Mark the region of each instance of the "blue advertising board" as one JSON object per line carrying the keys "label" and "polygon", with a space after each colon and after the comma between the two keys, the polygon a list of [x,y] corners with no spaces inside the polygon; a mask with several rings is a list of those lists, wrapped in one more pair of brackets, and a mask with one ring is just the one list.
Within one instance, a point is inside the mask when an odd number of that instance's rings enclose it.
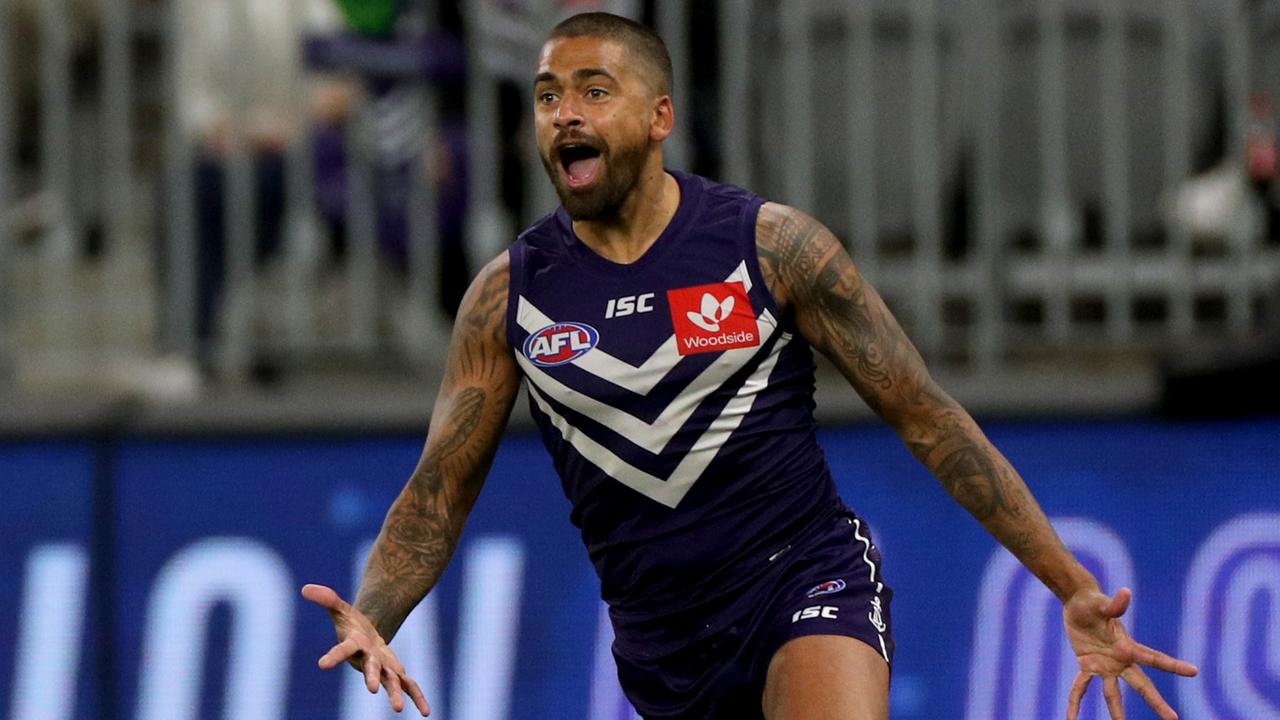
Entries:
{"label": "blue advertising board", "polygon": [[[97,597],[90,579],[92,450],[75,443],[0,445],[0,478],[7,488],[0,523],[6,543],[0,563],[0,707],[8,718],[248,718],[392,718],[384,698],[368,695],[354,671],[321,672],[314,662],[334,641],[326,614],[297,595],[304,582],[328,583],[348,598],[385,511],[417,460],[421,438],[127,440],[114,449],[115,539],[110,571],[115,596],[113,713],[97,713],[88,658],[94,633],[81,618]],[[1152,676],[1184,717],[1235,720],[1280,717],[1280,420],[1209,423],[1119,422],[993,423],[987,432],[1023,474],[1066,541],[1111,591],[1126,585],[1136,594],[1127,622],[1138,639],[1200,664],[1199,679]],[[504,442],[453,563],[438,588],[410,617],[393,644],[434,705],[433,716],[450,720],[625,720],[632,715],[617,689],[596,583],[551,465],[534,436],[514,435]],[[884,576],[895,591],[893,613],[897,643],[892,703],[896,720],[1058,718],[1075,668],[1062,639],[1060,605],[943,492],[886,427],[855,426],[823,430],[821,438],[846,500],[870,522],[884,555]],[[1154,717],[1133,692],[1125,698],[1131,718]],[[1095,687],[1081,717],[1107,717]],[[32,647],[60,651],[32,658]]]}
{"label": "blue advertising board", "polygon": [[[91,624],[89,603],[90,571],[88,552],[91,538],[94,456],[89,444],[52,441],[0,444],[0,628],[0,712],[0,718],[93,716],[95,712],[94,628]],[[57,685],[47,682],[47,678],[59,678]],[[78,682],[63,682],[67,678],[76,678]]]}

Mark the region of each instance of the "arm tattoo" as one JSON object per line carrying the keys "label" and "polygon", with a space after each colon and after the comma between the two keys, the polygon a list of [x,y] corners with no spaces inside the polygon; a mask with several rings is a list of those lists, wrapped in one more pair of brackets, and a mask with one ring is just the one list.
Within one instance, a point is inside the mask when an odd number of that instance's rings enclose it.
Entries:
{"label": "arm tattoo", "polygon": [[388,513],[368,562],[355,605],[372,621],[384,639],[389,640],[412,609],[437,582],[457,546],[467,516],[477,497],[489,468],[519,384],[518,370],[506,346],[505,329],[508,277],[504,254],[484,270],[464,299],[454,331],[445,375],[433,414],[428,440],[418,466]]}
{"label": "arm tattoo", "polygon": [[455,401],[454,411],[455,415],[451,420],[455,431],[449,435],[438,450],[439,457],[444,458],[450,456],[464,445],[480,422],[486,396],[486,392],[480,388],[470,387],[459,393]]}
{"label": "arm tattoo", "polygon": [[765,281],[775,297],[790,304],[805,335],[837,365],[872,409],[880,412],[880,394],[894,390],[894,379],[887,366],[895,349],[884,345],[885,338],[910,345],[903,334],[896,337],[878,331],[877,324],[883,321],[875,310],[880,298],[867,296],[869,288],[858,276],[848,255],[826,228],[808,216],[788,208],[780,213],[767,204],[762,210],[758,236],[758,249]]}
{"label": "arm tattoo", "polygon": [[931,470],[945,489],[1061,597],[1079,584],[1083,570],[1063,548],[1051,525],[1012,466],[990,443],[969,415],[932,380],[923,360],[873,287],[864,281],[839,241],[820,223],[795,209],[768,203],[761,209],[757,224],[757,249],[766,284],[784,311],[792,316],[804,337],[832,361],[871,408],[893,426],[916,457]]}
{"label": "arm tattoo", "polygon": [[858,274],[849,255],[826,227],[799,211],[767,205],[760,212],[758,247],[765,282],[774,295],[789,304],[806,338],[833,361],[871,408],[881,414],[886,394],[918,391],[918,368],[923,371],[923,362],[875,292]]}
{"label": "arm tattoo", "polygon": [[459,312],[458,321],[466,324],[477,335],[499,346],[505,346],[505,315],[508,301],[509,279],[505,255],[498,260],[502,262],[500,268],[494,268],[492,263],[476,281],[467,294],[474,296],[469,298],[473,306],[470,313]]}
{"label": "arm tattoo", "polygon": [[937,465],[936,470],[939,480],[947,490],[981,522],[989,521],[1005,504],[1001,484],[990,479],[998,477],[998,473],[992,462],[971,443],[948,455]]}

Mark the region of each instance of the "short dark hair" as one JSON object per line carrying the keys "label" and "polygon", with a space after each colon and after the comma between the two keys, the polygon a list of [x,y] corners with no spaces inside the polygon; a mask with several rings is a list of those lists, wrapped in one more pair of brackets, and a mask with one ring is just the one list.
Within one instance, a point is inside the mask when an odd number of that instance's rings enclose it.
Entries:
{"label": "short dark hair", "polygon": [[667,48],[662,38],[647,26],[625,17],[603,12],[588,12],[572,16],[559,23],[550,33],[548,40],[556,38],[593,37],[618,42],[626,47],[646,68],[652,89],[659,95],[671,95],[673,85],[673,67]]}

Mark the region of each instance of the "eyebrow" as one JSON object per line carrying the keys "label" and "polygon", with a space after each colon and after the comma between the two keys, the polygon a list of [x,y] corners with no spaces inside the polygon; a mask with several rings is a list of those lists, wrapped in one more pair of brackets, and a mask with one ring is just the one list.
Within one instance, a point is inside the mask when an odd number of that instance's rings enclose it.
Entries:
{"label": "eyebrow", "polygon": [[[617,82],[616,78],[609,72],[603,68],[588,67],[575,70],[572,75],[575,80],[582,81],[597,76],[603,76],[612,81]],[[554,73],[547,71],[536,74],[534,84],[536,85],[546,82],[554,82],[559,79]]]}

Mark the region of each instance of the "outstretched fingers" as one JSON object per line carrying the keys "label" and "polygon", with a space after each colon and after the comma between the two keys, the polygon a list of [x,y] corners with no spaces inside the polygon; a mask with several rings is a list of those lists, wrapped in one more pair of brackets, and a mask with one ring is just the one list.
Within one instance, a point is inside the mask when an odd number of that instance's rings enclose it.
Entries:
{"label": "outstretched fingers", "polygon": [[365,660],[363,670],[366,687],[370,693],[376,693],[381,685],[381,678],[383,666],[379,658],[373,655],[368,655]]}
{"label": "outstretched fingers", "polygon": [[1142,644],[1135,642],[1132,651],[1132,660],[1139,664],[1187,677],[1195,676],[1198,672],[1198,668],[1194,665]]}
{"label": "outstretched fingers", "polygon": [[320,669],[329,670],[349,660],[362,649],[356,637],[350,637],[337,644],[318,660]]}
{"label": "outstretched fingers", "polygon": [[407,675],[402,675],[401,680],[405,690],[415,705],[418,710],[424,717],[430,715],[430,707],[421,688],[412,678]]}
{"label": "outstretched fingers", "polygon": [[[1148,704],[1162,720],[1179,720],[1179,715],[1162,696],[1148,676],[1139,667],[1133,666],[1128,668],[1120,675]],[[1067,720],[1078,720],[1084,696],[1094,676],[1085,672],[1079,672],[1076,677],[1068,695]],[[1104,676],[1103,681],[1103,692],[1108,709],[1113,720],[1123,720],[1125,716],[1121,691],[1117,678],[1113,676]]]}
{"label": "outstretched fingers", "polygon": [[1081,703],[1087,689],[1092,680],[1093,676],[1084,672],[1079,672],[1076,677],[1070,690],[1068,698],[1068,705],[1067,720],[1078,720]]}
{"label": "outstretched fingers", "polygon": [[1125,713],[1123,705],[1123,701],[1117,677],[1113,676],[1108,676],[1103,678],[1103,687],[1104,697],[1112,720],[1125,720]]}
{"label": "outstretched fingers", "polygon": [[1130,667],[1120,675],[1128,684],[1136,690],[1139,694],[1158,715],[1163,720],[1178,720],[1178,715],[1171,706],[1167,703],[1149,678],[1140,668]]}
{"label": "outstretched fingers", "polygon": [[[377,693],[379,688],[385,686],[392,709],[400,713],[406,708],[405,695],[409,697],[423,717],[430,714],[430,707],[420,686],[407,675],[403,666],[392,652],[378,638],[376,632],[371,633],[356,629],[318,660],[319,668],[328,670],[351,661],[362,673],[369,693]],[[361,617],[338,593],[326,586],[308,583],[301,589],[304,598],[328,610],[337,625],[340,618],[348,620]]]}
{"label": "outstretched fingers", "polygon": [[400,675],[390,667],[383,668],[383,685],[386,689],[392,709],[397,713],[402,712],[405,706],[404,695],[402,688]]}
{"label": "outstretched fingers", "polygon": [[[385,664],[379,664],[380,672],[378,677],[381,685],[386,689],[389,701],[393,710],[398,713],[403,711],[406,706],[405,696],[407,695],[421,714],[425,717],[430,714],[430,707],[420,686],[406,674],[403,668],[395,658],[393,656],[385,658]],[[366,681],[367,685],[370,672],[366,666]],[[376,686],[369,686],[371,692],[376,692]]]}

